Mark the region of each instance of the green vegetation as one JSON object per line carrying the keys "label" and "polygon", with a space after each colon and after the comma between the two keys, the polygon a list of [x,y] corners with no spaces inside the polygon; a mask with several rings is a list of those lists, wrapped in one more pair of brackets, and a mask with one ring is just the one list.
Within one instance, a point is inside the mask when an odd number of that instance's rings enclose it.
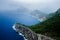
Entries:
{"label": "green vegetation", "polygon": [[56,40],[60,40],[60,10],[56,11],[58,12],[52,13],[50,16],[52,17],[47,17],[47,20],[44,21],[35,25],[33,25],[30,27],[29,28],[35,32],[41,34],[55,38]]}

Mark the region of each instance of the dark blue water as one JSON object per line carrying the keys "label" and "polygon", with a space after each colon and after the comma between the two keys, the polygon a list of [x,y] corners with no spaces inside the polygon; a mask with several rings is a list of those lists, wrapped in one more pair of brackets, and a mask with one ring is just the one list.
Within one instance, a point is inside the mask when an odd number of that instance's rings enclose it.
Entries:
{"label": "dark blue water", "polygon": [[25,15],[19,14],[15,14],[11,13],[13,14],[7,13],[2,12],[2,14],[0,11],[0,40],[24,40],[24,38],[22,36],[18,35],[18,33],[14,31],[12,27],[14,23],[18,22],[26,25],[30,25],[28,26],[35,24],[39,22],[39,21],[29,16],[24,14]]}

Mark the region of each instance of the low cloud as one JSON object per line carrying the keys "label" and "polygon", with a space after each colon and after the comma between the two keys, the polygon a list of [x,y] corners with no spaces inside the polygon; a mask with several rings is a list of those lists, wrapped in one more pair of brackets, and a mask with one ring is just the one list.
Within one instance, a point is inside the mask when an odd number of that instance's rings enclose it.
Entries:
{"label": "low cloud", "polygon": [[43,12],[48,13],[56,11],[59,7],[60,9],[60,0],[0,0],[0,10],[17,10],[19,8],[23,8],[23,7],[30,10],[37,10],[38,9],[42,11]]}

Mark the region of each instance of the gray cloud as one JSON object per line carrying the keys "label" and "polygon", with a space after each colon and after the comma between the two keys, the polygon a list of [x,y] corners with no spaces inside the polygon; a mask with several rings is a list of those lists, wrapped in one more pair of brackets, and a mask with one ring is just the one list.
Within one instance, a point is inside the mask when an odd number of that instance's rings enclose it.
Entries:
{"label": "gray cloud", "polygon": [[16,10],[18,8],[17,4],[14,4],[16,3],[9,1],[11,0],[0,0],[0,10]]}
{"label": "gray cloud", "polygon": [[26,0],[24,3],[24,0],[19,2],[20,1],[14,0],[16,1],[12,0],[0,0],[0,10],[17,10],[19,8],[23,8],[24,7],[30,10],[37,10],[38,9],[42,11],[43,12],[48,13],[56,11],[59,7],[60,9],[60,5],[58,4],[60,4],[60,0],[44,0],[46,1],[42,0],[43,1],[40,0],[36,1],[38,0],[33,1],[35,0],[31,1],[33,0],[30,1]]}

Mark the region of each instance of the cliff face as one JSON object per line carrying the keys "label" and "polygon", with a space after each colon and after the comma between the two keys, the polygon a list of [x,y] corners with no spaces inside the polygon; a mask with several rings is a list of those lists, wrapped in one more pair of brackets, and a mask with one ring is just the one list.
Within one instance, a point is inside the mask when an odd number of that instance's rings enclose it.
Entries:
{"label": "cliff face", "polygon": [[45,35],[37,34],[31,30],[27,27],[22,26],[21,24],[17,23],[18,24],[14,24],[13,29],[20,34],[21,32],[25,38],[25,39],[30,40],[53,40],[55,39],[51,39],[50,37],[43,36]]}
{"label": "cliff face", "polygon": [[38,40],[38,38],[37,34],[30,30],[30,29],[19,24],[14,24],[13,28],[16,32],[21,33],[22,33],[27,40]]}

